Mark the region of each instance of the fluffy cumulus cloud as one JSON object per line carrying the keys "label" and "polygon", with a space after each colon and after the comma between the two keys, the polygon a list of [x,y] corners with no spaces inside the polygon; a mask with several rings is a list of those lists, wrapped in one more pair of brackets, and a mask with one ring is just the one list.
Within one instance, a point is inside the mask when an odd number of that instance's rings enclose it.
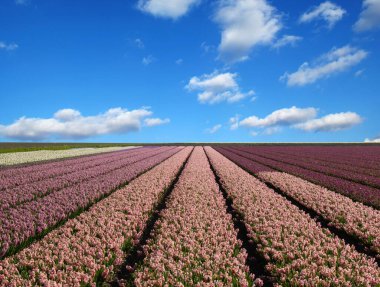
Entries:
{"label": "fluffy cumulus cloud", "polygon": [[319,5],[312,8],[308,11],[301,15],[300,19],[298,20],[302,23],[304,23],[311,22],[317,20],[321,20],[325,21],[328,25],[329,28],[332,28],[338,21],[342,19],[342,18],[346,12],[343,8],[329,1],[325,1],[327,2],[324,2]]}
{"label": "fluffy cumulus cloud", "polygon": [[152,111],[148,108],[142,108],[133,110],[129,110],[121,108],[112,108],[103,113],[93,116],[83,116],[79,111],[72,109],[62,109],[56,112],[52,118],[33,118],[21,117],[13,123],[8,125],[0,125],[0,136],[11,139],[28,140],[40,140],[52,138],[78,139],[113,133],[124,134],[134,131],[140,130],[143,120],[146,126],[154,126],[166,123],[169,121],[168,119],[162,120],[158,118],[148,118],[152,115]]}
{"label": "fluffy cumulus cloud", "polygon": [[304,123],[301,123],[295,126],[298,128],[307,131],[337,131],[349,128],[362,122],[362,118],[357,114],[353,112],[344,112],[340,113],[330,114],[320,118],[311,120]]}
{"label": "fluffy cumulus cloud", "polygon": [[251,116],[244,119],[240,121],[239,125],[245,127],[266,127],[264,128],[279,126],[285,126],[292,125],[303,122],[307,121],[316,117],[318,111],[314,108],[298,108],[294,106],[293,107],[280,109],[273,112],[264,118],[260,118],[256,116]]}
{"label": "fluffy cumulus cloud", "polygon": [[357,114],[353,112],[346,112],[331,114],[318,118],[318,109],[312,107],[304,108],[298,108],[294,106],[290,108],[285,108],[274,111],[265,117],[261,118],[256,116],[252,116],[245,118],[240,121],[238,117],[234,117],[230,119],[231,129],[235,129],[239,127],[265,129],[263,134],[272,134],[278,132],[284,127],[290,127],[310,132],[332,132],[347,129],[361,123],[363,119]]}
{"label": "fluffy cumulus cloud", "polygon": [[363,9],[358,20],[354,25],[353,29],[357,32],[362,32],[380,27],[380,0],[364,0],[363,3]]}
{"label": "fluffy cumulus cloud", "polygon": [[279,49],[285,46],[295,46],[296,43],[302,40],[302,37],[291,35],[285,35],[279,39],[275,42],[274,41],[273,48]]}
{"label": "fluffy cumulus cloud", "polygon": [[213,134],[215,133],[222,128],[222,125],[220,124],[216,124],[218,125],[214,125],[213,127],[206,129],[206,131],[205,132],[209,134]]}
{"label": "fluffy cumulus cloud", "polygon": [[280,79],[286,81],[288,86],[301,86],[313,83],[320,79],[325,78],[337,73],[342,72],[356,65],[368,56],[368,52],[364,50],[354,47],[347,45],[340,48],[334,48],[327,53],[323,55],[318,59],[317,59],[313,65],[306,63],[302,64],[296,72],[290,73],[286,72]]}
{"label": "fluffy cumulus cloud", "polygon": [[235,73],[221,73],[216,72],[209,74],[205,74],[200,77],[192,77],[186,87],[189,91],[193,91],[197,90],[201,92],[197,94],[199,102],[204,103],[208,103],[212,104],[217,103],[224,101],[231,103],[239,101],[247,97],[255,95],[253,90],[251,90],[246,93],[241,92],[238,84],[236,80],[237,74]]}
{"label": "fluffy cumulus cloud", "polygon": [[137,7],[142,11],[150,14],[157,17],[168,18],[176,19],[188,13],[192,7],[200,3],[200,0],[139,0]]}
{"label": "fluffy cumulus cloud", "polygon": [[11,51],[16,50],[18,47],[18,45],[14,43],[9,43],[9,44],[5,42],[0,41],[0,50]]}
{"label": "fluffy cumulus cloud", "polygon": [[222,27],[221,42],[218,48],[219,52],[219,58],[227,62],[234,62],[243,61],[247,59],[252,48],[257,45],[264,45],[271,44],[275,38],[277,33],[282,27],[280,17],[276,9],[265,0],[241,0],[237,1],[233,0],[225,0],[220,1],[214,19]]}

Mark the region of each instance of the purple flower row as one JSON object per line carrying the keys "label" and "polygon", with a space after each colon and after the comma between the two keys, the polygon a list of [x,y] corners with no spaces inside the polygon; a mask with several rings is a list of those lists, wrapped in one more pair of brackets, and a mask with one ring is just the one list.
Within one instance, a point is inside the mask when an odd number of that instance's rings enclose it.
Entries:
{"label": "purple flower row", "polygon": [[337,177],[356,182],[362,184],[371,186],[376,188],[380,188],[380,177],[373,176],[365,174],[360,174],[357,170],[353,171],[338,169],[328,163],[317,162],[305,159],[299,155],[295,156],[290,156],[272,152],[268,152],[249,147],[235,147],[238,151],[243,151],[271,159],[281,162],[299,167],[305,168],[310,170]]}
{"label": "purple flower row", "polygon": [[60,160],[54,162],[35,164],[30,166],[18,168],[18,167],[9,168],[5,170],[0,170],[0,190],[4,189],[8,189],[46,179],[78,171],[95,166],[103,164],[108,161],[110,162],[124,156],[137,154],[142,152],[144,149],[139,148],[137,149],[129,149],[125,150],[94,155],[90,155],[72,159]]}
{"label": "purple flower row", "polygon": [[223,155],[253,173],[259,178],[282,190],[286,194],[305,206],[314,211],[332,224],[336,228],[341,229],[355,237],[360,241],[371,248],[379,257],[380,253],[380,237],[377,235],[380,234],[380,212],[372,208],[351,200],[347,197],[336,193],[318,185],[313,184],[298,177],[285,173],[276,171],[228,151],[220,150]]}
{"label": "purple flower row", "polygon": [[247,286],[252,285],[253,275],[249,275],[249,270],[245,263],[247,253],[241,246],[234,228],[231,216],[227,213],[224,199],[215,180],[204,151],[202,147],[196,147],[191,156],[180,178],[168,200],[167,207],[163,211],[154,231],[154,237],[149,240],[143,251],[148,254],[143,263],[136,272],[135,286],[234,286]]}
{"label": "purple flower row", "polygon": [[345,164],[372,170],[380,171],[380,146],[366,146],[360,145],[362,146],[255,146],[254,148],[260,151],[276,151],[296,155],[302,157],[306,156],[324,160],[329,162]]}
{"label": "purple flower row", "polygon": [[330,176],[303,168],[291,165],[266,158],[249,153],[228,148],[228,150],[254,161],[271,167],[277,170],[289,173],[325,187],[349,197],[354,200],[361,202],[365,204],[380,208],[380,194],[379,190],[372,187],[363,185],[336,177]]}
{"label": "purple flower row", "polygon": [[169,149],[164,147],[161,149],[149,150],[139,149],[139,151],[132,154],[128,153],[120,153],[109,158],[100,159],[96,160],[96,165],[92,167],[88,167],[81,165],[81,170],[76,170],[76,166],[73,172],[67,172],[71,169],[69,165],[59,169],[63,171],[63,175],[54,177],[47,177],[39,181],[32,183],[18,186],[11,189],[0,191],[0,209],[4,211],[9,208],[40,198],[58,190],[72,186],[99,176],[102,176],[131,164],[149,157],[160,151],[163,152]]}
{"label": "purple flower row", "polygon": [[72,214],[87,207],[137,176],[141,173],[145,171],[179,151],[179,147],[174,149],[170,149],[163,153],[159,151],[154,155],[148,158],[112,172],[89,180],[76,185],[65,188],[39,199],[5,211],[0,213],[0,257],[5,255],[10,248],[15,248],[31,237],[33,237],[48,229],[53,227],[61,221],[66,219]]}
{"label": "purple flower row", "polygon": [[345,162],[339,162],[335,159],[334,155],[325,156],[318,154],[314,154],[306,152],[298,151],[300,152],[289,152],[285,150],[277,149],[272,149],[267,152],[272,152],[278,154],[290,156],[294,158],[302,159],[304,161],[318,163],[322,165],[328,166],[332,168],[339,169],[356,172],[363,174],[372,175],[370,176],[380,177],[380,167],[377,169],[368,165],[368,161],[361,166],[358,165],[358,162],[353,160]]}
{"label": "purple flower row", "polygon": [[140,236],[149,217],[162,194],[175,178],[181,166],[193,148],[187,147],[144,174],[133,180],[125,187],[116,191],[108,197],[95,204],[87,211],[74,218],[69,220],[62,226],[50,233],[42,239],[17,254],[0,261],[0,286],[80,286],[80,284],[93,286],[97,283],[95,279],[107,281],[111,281],[115,273],[121,265],[128,250]]}
{"label": "purple flower row", "polygon": [[243,217],[249,233],[249,237],[257,243],[258,251],[269,261],[265,268],[277,278],[277,284],[283,286],[379,286],[380,270],[374,259],[370,259],[365,255],[357,252],[352,246],[346,245],[344,241],[334,236],[326,229],[322,228],[306,214],[293,205],[287,200],[270,189],[264,184],[213,149],[207,146],[206,151],[214,168],[221,179],[222,184],[233,201],[233,206]]}

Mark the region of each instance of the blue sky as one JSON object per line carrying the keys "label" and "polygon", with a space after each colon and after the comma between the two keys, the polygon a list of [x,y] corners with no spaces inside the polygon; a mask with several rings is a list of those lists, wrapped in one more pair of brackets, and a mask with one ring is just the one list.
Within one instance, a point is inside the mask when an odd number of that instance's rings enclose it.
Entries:
{"label": "blue sky", "polygon": [[102,142],[359,142],[366,140],[380,141],[380,98],[378,93],[380,74],[379,46],[380,16],[380,0],[335,1],[197,0],[116,0],[112,1],[30,0],[5,0],[0,2],[0,128],[0,141],[79,141]]}

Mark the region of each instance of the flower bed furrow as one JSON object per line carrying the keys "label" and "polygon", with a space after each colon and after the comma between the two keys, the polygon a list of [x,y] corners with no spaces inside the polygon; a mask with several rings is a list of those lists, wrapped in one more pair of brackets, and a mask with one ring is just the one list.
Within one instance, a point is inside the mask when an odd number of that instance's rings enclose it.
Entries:
{"label": "flower bed furrow", "polygon": [[111,281],[123,261],[125,255],[138,239],[146,223],[162,195],[176,177],[181,167],[193,148],[187,147],[142,175],[132,181],[125,187],[116,191],[108,197],[92,206],[89,210],[72,219],[37,242],[17,254],[0,261],[0,286],[33,286],[37,285],[52,286],[72,286],[87,285],[91,286],[100,285],[105,281]]}
{"label": "flower bed furrow", "polygon": [[269,188],[263,183],[211,148],[207,146],[206,151],[214,168],[219,176],[224,187],[233,201],[234,208],[242,214],[251,238],[258,244],[258,249],[269,262],[266,267],[276,278],[278,286],[378,286],[380,275],[380,270],[374,259],[358,252],[351,246],[332,234],[326,229],[322,228],[306,214],[280,195]]}
{"label": "flower bed furrow", "polygon": [[279,172],[235,154],[221,149],[220,153],[254,174],[260,179],[270,184],[279,189],[284,193],[294,199],[302,205],[312,210],[329,222],[329,224],[339,229],[343,230],[348,234],[357,239],[362,245],[367,246],[375,253],[375,256],[379,257],[380,251],[380,237],[377,235],[380,234],[380,212],[372,208],[351,200],[349,198],[304,180],[300,178],[283,172]]}
{"label": "flower bed furrow", "polygon": [[4,153],[0,154],[0,165],[5,165],[3,166],[11,165],[29,163],[39,161],[53,160],[63,158],[73,157],[94,154],[100,153],[120,150],[129,148],[131,147],[105,147],[101,148],[83,148],[64,150],[44,150],[24,152],[8,153]]}
{"label": "flower bed furrow", "polygon": [[19,168],[15,167],[0,171],[0,190],[5,189],[9,189],[27,184],[33,183],[42,180],[78,171],[87,168],[115,160],[121,157],[130,156],[140,153],[144,150],[139,148],[136,149],[130,149],[104,153],[73,158],[74,159],[63,159],[58,161],[46,163],[41,163],[26,167]]}
{"label": "flower bed furrow", "polygon": [[0,213],[0,256],[12,254],[16,252],[25,245],[29,244],[29,239],[48,232],[62,221],[86,208],[98,200],[108,195],[118,188],[148,169],[176,153],[180,150],[177,148],[158,154],[107,174],[58,191],[50,194],[44,197],[10,209]]}
{"label": "flower bed furrow", "polygon": [[378,177],[359,173],[358,170],[352,171],[337,169],[328,165],[330,164],[323,164],[301,158],[298,155],[296,158],[271,152],[264,152],[261,150],[257,150],[254,148],[241,147],[236,147],[237,150],[247,152],[254,154],[259,155],[263,157],[299,167],[318,172],[328,175],[341,178],[362,184],[371,186],[375,188],[380,188],[380,178]]}
{"label": "flower bed furrow", "polygon": [[[124,167],[135,162],[142,160],[158,153],[159,152],[164,152],[171,149],[169,148],[161,148],[163,149],[149,150],[142,150],[138,153],[131,155],[124,153],[117,155],[117,158],[109,161],[105,161],[101,165],[101,161],[95,166],[91,168],[83,168],[74,172],[51,178],[47,178],[37,182],[25,185],[18,186],[8,190],[4,190],[0,192],[0,208],[4,211],[9,208],[40,198],[46,195],[59,190],[91,179],[100,176],[104,175],[113,171]],[[64,169],[69,170],[69,165]]]}
{"label": "flower bed furrow", "polygon": [[380,208],[380,193],[378,189],[342,179],[306,169],[283,163],[256,155],[234,149],[225,149],[247,158],[268,166],[274,169],[292,174],[314,183],[320,185],[349,197],[352,199],[374,207],[378,209]]}
{"label": "flower bed furrow", "polygon": [[249,275],[249,270],[245,263],[247,255],[245,250],[241,248],[241,243],[237,238],[237,233],[234,228],[231,215],[227,213],[224,199],[216,182],[202,147],[196,147],[169,198],[166,207],[161,213],[152,237],[144,249],[147,255],[143,263],[135,273],[135,286],[248,286],[253,284],[253,275]]}

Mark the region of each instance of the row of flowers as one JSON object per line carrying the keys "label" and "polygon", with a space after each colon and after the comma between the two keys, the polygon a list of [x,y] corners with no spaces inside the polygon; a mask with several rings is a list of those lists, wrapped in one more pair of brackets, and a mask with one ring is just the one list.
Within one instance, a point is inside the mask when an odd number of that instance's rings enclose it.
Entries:
{"label": "row of flowers", "polygon": [[143,149],[137,148],[135,149],[129,149],[110,152],[106,152],[94,155],[90,155],[46,162],[31,165],[11,167],[0,169],[0,190],[8,189],[42,180],[78,171],[98,164],[110,160],[117,158],[126,153],[130,155],[138,153]]}
{"label": "row of flowers", "polygon": [[314,159],[322,160],[327,162],[344,164],[370,170],[380,170],[380,147],[375,145],[366,145],[348,146],[340,145],[334,146],[312,145],[309,146],[305,145],[288,146],[255,146],[256,149],[264,151],[275,151],[295,155],[302,157],[308,157]]}
{"label": "row of flowers", "polygon": [[[289,151],[287,149],[279,147],[277,148],[268,149],[268,152],[271,152],[289,156],[309,162],[317,163],[321,165],[325,165],[337,169],[345,170],[358,173],[363,174],[371,175],[376,177],[380,177],[380,165],[376,160],[373,164],[371,159],[362,158],[348,159],[349,155],[343,151],[337,150],[332,154],[325,155],[316,149],[316,151],[299,149]],[[363,149],[362,153],[365,153],[367,147],[360,147]],[[380,148],[378,148],[378,152],[380,152]]]}
{"label": "row of flowers", "polygon": [[102,148],[83,148],[64,150],[44,150],[24,152],[10,153],[4,153],[0,154],[0,165],[10,165],[21,164],[39,161],[52,160],[63,158],[79,156],[114,151],[128,148],[130,147],[106,147]]}
{"label": "row of flowers", "polygon": [[237,238],[237,234],[234,228],[231,215],[227,213],[224,199],[215,180],[204,151],[202,147],[196,147],[169,198],[165,209],[161,212],[160,217],[156,224],[153,236],[144,247],[144,251],[147,255],[144,261],[135,274],[135,286],[252,286],[254,276],[249,274],[248,268],[245,264],[247,254],[245,250],[241,248],[241,243]]}
{"label": "row of flowers", "polygon": [[258,251],[262,254],[268,262],[265,268],[277,278],[277,285],[285,286],[378,286],[380,275],[380,270],[374,259],[358,252],[352,247],[320,226],[306,214],[300,210],[294,205],[219,153],[208,146],[206,150],[213,166],[219,176],[224,187],[233,201],[233,206],[243,217],[250,236],[257,244]]}
{"label": "row of flowers", "polygon": [[327,175],[304,168],[288,164],[260,156],[252,153],[234,149],[226,148],[226,149],[249,159],[268,166],[274,169],[295,175],[316,184],[321,185],[329,189],[340,193],[351,198],[352,199],[377,208],[380,208],[380,193],[378,189],[336,177]]}
{"label": "row of flowers", "polygon": [[127,186],[116,191],[108,197],[95,204],[87,211],[74,218],[69,220],[63,225],[50,233],[42,239],[17,254],[0,261],[0,286],[81,286],[100,286],[103,281],[112,281],[115,274],[123,262],[126,254],[134,244],[138,242],[146,223],[165,189],[170,186],[192,149],[188,146],[155,167],[132,181]]}
{"label": "row of flowers", "polygon": [[44,197],[7,210],[0,213],[0,257],[18,250],[20,245],[23,245],[25,241],[38,235],[47,232],[57,224],[81,211],[126,183],[140,174],[166,159],[179,151],[179,148],[169,149],[164,152],[157,151],[157,154],[124,167],[81,183],[77,185],[68,187],[52,193]]}
{"label": "row of flowers", "polygon": [[[150,150],[140,149],[137,153],[131,154],[127,152],[119,153],[110,157],[101,158],[86,164],[79,164],[80,169],[78,171],[77,166],[71,167],[71,164],[67,164],[63,167],[58,168],[64,173],[62,175],[49,177],[48,172],[45,178],[35,182],[18,186],[1,191],[0,192],[0,209],[5,210],[45,196],[52,193],[71,186],[73,187],[84,182],[107,174],[149,157],[156,154],[160,151],[164,152],[167,148]],[[70,172],[71,168],[75,171]],[[90,164],[95,164],[95,166],[91,166]]]}
{"label": "row of flowers", "polygon": [[369,246],[379,257],[380,253],[380,221],[380,212],[372,208],[351,200],[347,197],[289,174],[272,170],[262,165],[230,152],[223,150],[219,151],[228,158],[254,174],[260,179],[273,185],[289,196],[308,208],[314,211],[320,216],[327,220],[335,227],[343,230],[347,233],[355,237],[363,244]]}
{"label": "row of flowers", "polygon": [[379,175],[375,176],[366,174],[359,173],[357,169],[351,170],[347,170],[337,168],[329,163],[317,162],[313,160],[306,159],[297,155],[292,156],[288,155],[285,155],[271,151],[261,150],[263,149],[258,150],[248,147],[237,148],[237,149],[260,155],[264,157],[296,166],[325,174],[341,178],[377,188],[380,188],[380,180]]}

